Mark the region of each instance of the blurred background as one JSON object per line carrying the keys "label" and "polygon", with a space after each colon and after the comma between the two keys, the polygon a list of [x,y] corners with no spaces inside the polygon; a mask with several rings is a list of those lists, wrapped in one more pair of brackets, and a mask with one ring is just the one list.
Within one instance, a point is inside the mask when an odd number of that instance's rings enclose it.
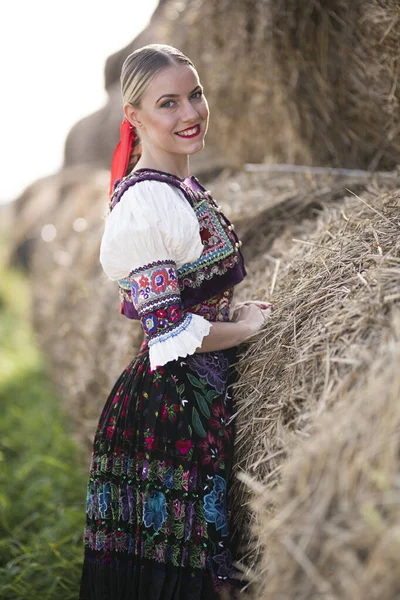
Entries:
{"label": "blurred background", "polygon": [[400,464],[400,215],[399,196],[400,120],[400,7],[397,0],[218,0],[160,0],[69,3],[64,6],[41,0],[2,6],[1,56],[3,79],[0,150],[3,173],[0,188],[0,599],[76,599],[82,556],[82,538],[90,448],[102,406],[116,378],[137,351],[142,338],[140,326],[119,314],[118,290],[102,271],[98,260],[108,196],[109,168],[122,117],[119,80],[122,63],[130,52],[148,43],[170,43],[185,52],[196,64],[212,113],[205,150],[192,158],[191,167],[237,227],[242,242],[249,275],[236,291],[236,300],[255,298],[273,300],[276,310],[255,341],[242,347],[236,396],[237,408],[236,472],[231,496],[232,526],[240,568],[249,583],[246,592],[251,599],[391,600],[400,596]]}

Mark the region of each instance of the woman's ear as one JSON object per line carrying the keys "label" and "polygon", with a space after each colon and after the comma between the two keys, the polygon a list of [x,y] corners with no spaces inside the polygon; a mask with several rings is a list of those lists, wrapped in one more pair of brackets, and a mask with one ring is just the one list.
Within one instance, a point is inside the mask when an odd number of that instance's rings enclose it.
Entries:
{"label": "woman's ear", "polygon": [[125,116],[131,124],[135,127],[140,129],[142,124],[141,123],[140,119],[138,116],[138,110],[131,105],[131,104],[128,103],[124,105],[123,110]]}

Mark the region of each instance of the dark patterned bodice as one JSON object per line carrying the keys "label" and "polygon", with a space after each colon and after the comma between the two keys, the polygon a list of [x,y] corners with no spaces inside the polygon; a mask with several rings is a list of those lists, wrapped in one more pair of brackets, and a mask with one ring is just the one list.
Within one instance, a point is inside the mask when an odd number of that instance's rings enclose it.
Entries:
{"label": "dark patterned bodice", "polygon": [[[207,313],[206,320],[227,320],[222,306],[226,306],[228,298],[232,298],[232,288],[246,276],[243,257],[240,248],[241,243],[238,238],[229,219],[225,216],[210,194],[194,176],[190,177],[193,188],[177,177],[155,170],[146,169],[127,176],[117,183],[111,199],[111,211],[119,201],[124,193],[130,186],[140,184],[140,181],[153,180],[167,183],[180,189],[194,210],[199,223],[200,234],[204,249],[201,255],[196,261],[185,264],[177,270],[178,285],[183,309],[200,314]],[[120,313],[132,319],[139,319],[138,313],[132,301],[132,282],[129,276],[118,281],[120,298]]]}

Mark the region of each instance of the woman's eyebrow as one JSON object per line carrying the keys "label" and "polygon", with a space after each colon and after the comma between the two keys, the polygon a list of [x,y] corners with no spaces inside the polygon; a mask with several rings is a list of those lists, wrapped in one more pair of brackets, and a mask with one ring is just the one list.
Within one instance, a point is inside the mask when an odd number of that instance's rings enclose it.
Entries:
{"label": "woman's eyebrow", "polygon": [[[174,94],[170,93],[172,94],[164,94],[155,102],[159,102],[162,98],[167,97],[171,97],[176,98],[174,97],[179,97],[179,94]],[[200,85],[197,85],[190,93],[189,95],[191,95],[196,91],[199,89],[202,89]]]}

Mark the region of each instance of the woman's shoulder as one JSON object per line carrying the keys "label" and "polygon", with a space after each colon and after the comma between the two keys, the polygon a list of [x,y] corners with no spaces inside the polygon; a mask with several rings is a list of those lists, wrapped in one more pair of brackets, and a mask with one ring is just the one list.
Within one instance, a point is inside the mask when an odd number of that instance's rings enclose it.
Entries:
{"label": "woman's shoulder", "polygon": [[[202,245],[197,217],[191,206],[179,189],[164,182],[148,180],[142,180],[126,188],[119,200],[106,219],[100,250],[100,260],[105,271],[109,271],[114,279],[122,277],[124,273],[131,271],[134,262],[140,265],[167,256],[173,259],[178,266],[196,259],[202,252]],[[118,269],[111,269],[111,262],[118,265]]]}
{"label": "woman's shoulder", "polygon": [[119,201],[114,207],[108,218],[112,220],[121,221],[126,224],[145,220],[149,226],[156,224],[161,220],[164,223],[168,223],[173,226],[176,221],[190,221],[197,220],[196,214],[181,189],[172,184],[162,181],[147,179],[141,179],[125,188],[120,196]]}

